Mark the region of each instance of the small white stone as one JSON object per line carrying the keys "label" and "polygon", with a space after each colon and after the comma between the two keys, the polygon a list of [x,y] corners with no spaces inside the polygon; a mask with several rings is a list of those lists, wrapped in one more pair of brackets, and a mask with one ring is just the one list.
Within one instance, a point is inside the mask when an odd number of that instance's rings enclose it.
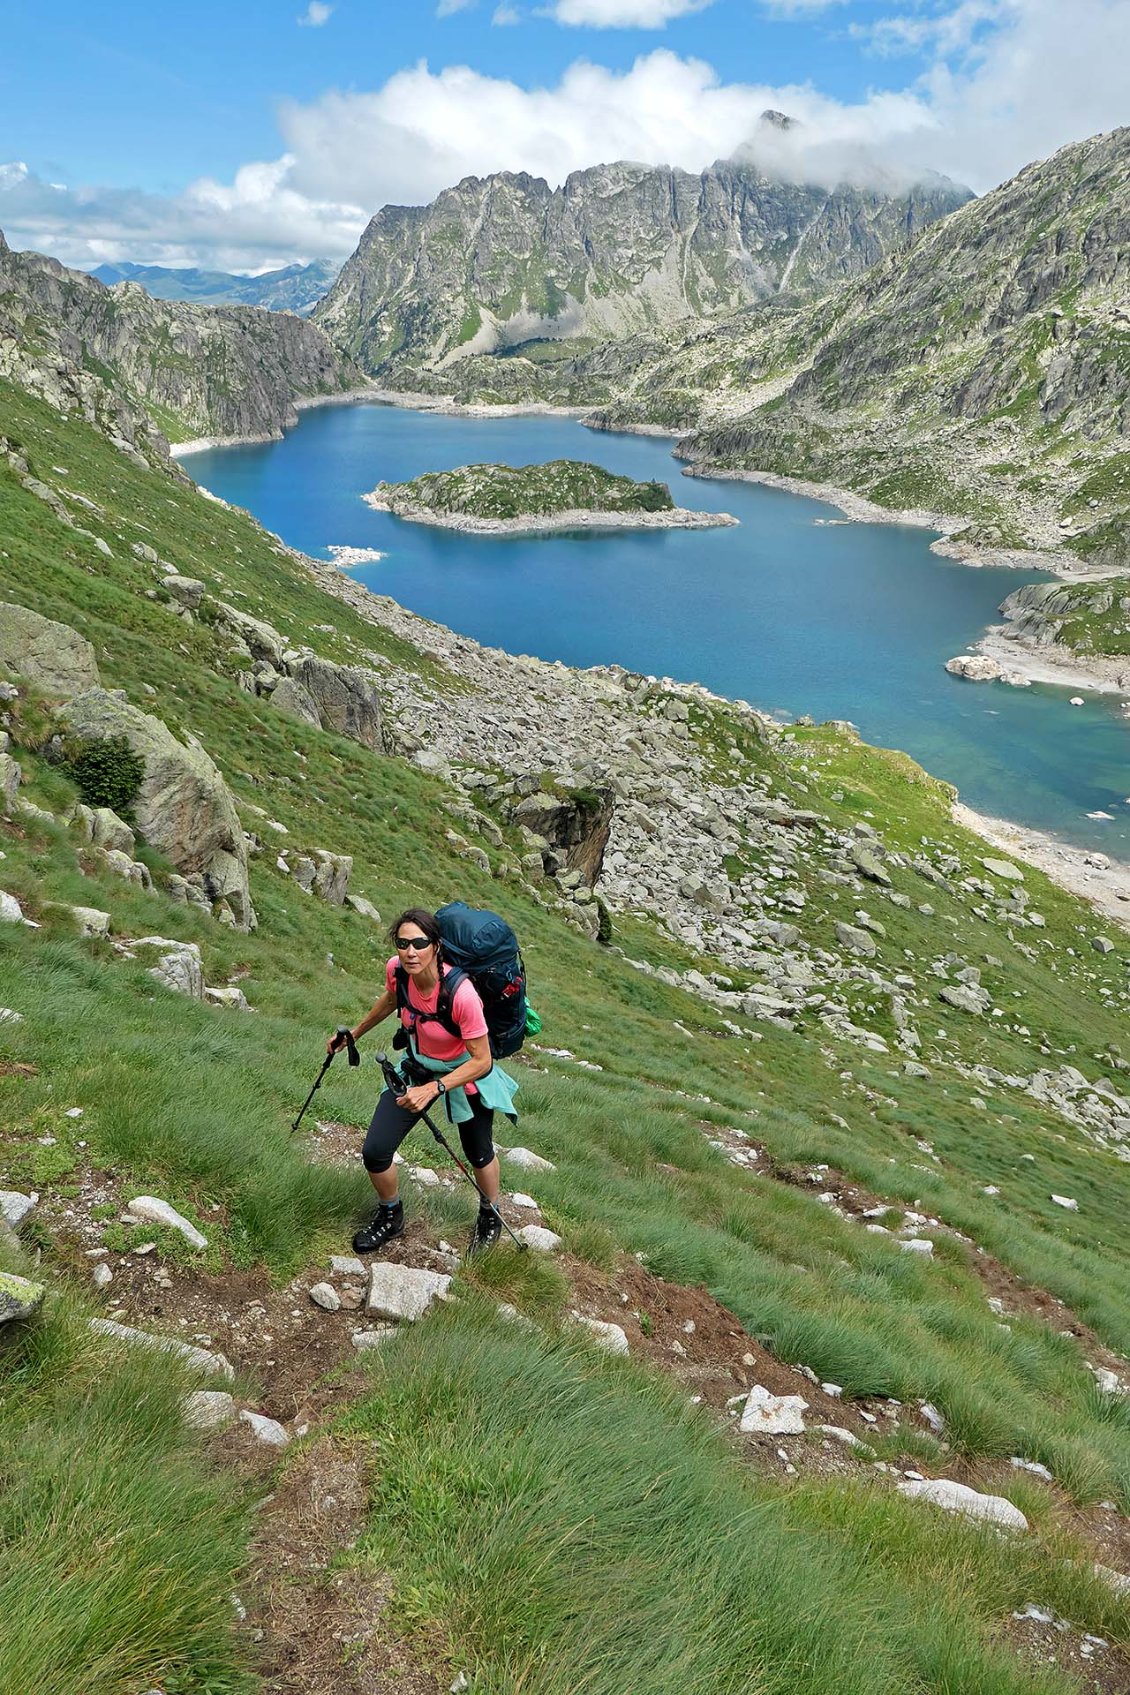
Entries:
{"label": "small white stone", "polygon": [[931,1240],[922,1238],[913,1238],[900,1241],[899,1246],[904,1251],[916,1253],[924,1257],[931,1257],[934,1252],[934,1244]]}
{"label": "small white stone", "polygon": [[537,1209],[538,1203],[530,1196],[522,1192],[513,1192],[509,1197],[514,1204],[521,1207],[529,1209]]}
{"label": "small white stone", "polygon": [[341,1309],[341,1300],[337,1291],[327,1282],[320,1282],[309,1289],[310,1298],[317,1306],[328,1312],[335,1312]]}
{"label": "small white stone", "polygon": [[161,1224],[179,1231],[191,1246],[199,1250],[207,1247],[207,1238],[170,1204],[158,1198],[150,1196],[139,1196],[128,1202],[128,1211],[135,1220]]}
{"label": "small white stone", "polygon": [[935,1434],[941,1435],[946,1427],[944,1416],[932,1403],[922,1401],[919,1408],[923,1419]]}
{"label": "small white stone", "polygon": [[763,1386],[755,1385],[748,1393],[738,1429],[743,1433],[772,1434],[804,1434],[805,1427],[802,1415],[809,1404],[799,1396],[775,1396]]}
{"label": "small white stone", "polygon": [[1050,1198],[1053,1203],[1069,1211],[1078,1212],[1079,1208],[1077,1199],[1062,1196],[1052,1193]]}
{"label": "small white stone", "polygon": [[109,1285],[113,1280],[113,1274],[109,1265],[104,1262],[99,1262],[93,1267],[92,1280],[95,1287],[100,1289]]}
{"label": "small white stone", "polygon": [[354,1331],[351,1336],[351,1341],[355,1349],[360,1352],[366,1352],[378,1347],[396,1334],[395,1326],[390,1325],[366,1330]]}
{"label": "small white stone", "polygon": [[837,1399],[842,1398],[843,1394],[843,1387],[834,1383],[826,1382],[820,1385],[823,1392],[830,1398]]}
{"label": "small white stone", "polygon": [[409,1166],[409,1174],[414,1181],[421,1186],[428,1187],[437,1187],[440,1183],[440,1176],[434,1169],[421,1166]]}
{"label": "small white stone", "polygon": [[366,1275],[367,1269],[365,1265],[359,1258],[333,1255],[330,1260],[331,1270],[336,1275],[351,1277],[362,1277]]}
{"label": "small white stone", "polygon": [[0,1024],[7,1023],[17,1023],[23,1021],[23,1015],[14,1009],[6,1008],[0,1008]]}
{"label": "small white stone", "polygon": [[6,1224],[15,1229],[32,1210],[39,1200],[38,1192],[29,1195],[18,1192],[0,1191],[0,1216]]}
{"label": "small white stone", "polygon": [[518,1238],[534,1251],[553,1254],[563,1246],[562,1238],[554,1232],[545,1227],[531,1224],[524,1227],[517,1232]]}
{"label": "small white stone", "polygon": [[949,1479],[935,1479],[922,1482],[904,1482],[897,1486],[898,1492],[909,1499],[926,1501],[948,1511],[996,1524],[1006,1529],[1027,1530],[1029,1526],[1025,1515],[1009,1501],[1002,1497],[984,1494]]}
{"label": "small white stone", "polygon": [[290,1440],[289,1434],[279,1422],[265,1415],[242,1409],[239,1414],[239,1419],[249,1425],[257,1439],[268,1445],[276,1447],[285,1447]]}
{"label": "small white stone", "polygon": [[1010,1462],[1014,1468],[1023,1470],[1050,1482],[1054,1481],[1052,1472],[1045,1465],[1017,1456],[1012,1456]]}
{"label": "small white stone", "polygon": [[217,1391],[198,1391],[186,1397],[183,1406],[185,1422],[191,1427],[197,1429],[214,1429],[233,1422],[236,1415],[235,1401],[229,1393]]}
{"label": "small white stone", "polygon": [[834,1439],[855,1450],[860,1450],[869,1454],[873,1452],[856,1434],[845,1428],[823,1424],[818,1427],[821,1433],[828,1437]]}
{"label": "small white stone", "polygon": [[0,890],[0,922],[23,922],[22,910],[18,901],[15,897],[4,891]]}
{"label": "small white stone", "polygon": [[575,1322],[584,1327],[590,1332],[596,1345],[610,1353],[620,1355],[627,1355],[629,1351],[628,1338],[622,1327],[614,1323],[602,1321],[574,1312],[572,1316]]}
{"label": "small white stone", "polygon": [[80,1107],[73,1107],[66,1109],[65,1116],[71,1119],[75,1119],[83,1117],[84,1109]]}
{"label": "small white stone", "polygon": [[552,1162],[524,1147],[516,1147],[510,1149],[504,1156],[507,1162],[516,1166],[520,1169],[535,1171],[553,1171],[557,1168]]}

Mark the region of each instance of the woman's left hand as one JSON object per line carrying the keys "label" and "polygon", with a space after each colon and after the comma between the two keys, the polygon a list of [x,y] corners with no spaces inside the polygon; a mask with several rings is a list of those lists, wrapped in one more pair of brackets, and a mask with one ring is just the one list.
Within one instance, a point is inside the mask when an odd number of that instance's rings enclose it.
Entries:
{"label": "woman's left hand", "polygon": [[433,1082],[426,1081],[408,1089],[405,1094],[397,1098],[397,1105],[415,1114],[420,1114],[432,1106],[440,1098]]}

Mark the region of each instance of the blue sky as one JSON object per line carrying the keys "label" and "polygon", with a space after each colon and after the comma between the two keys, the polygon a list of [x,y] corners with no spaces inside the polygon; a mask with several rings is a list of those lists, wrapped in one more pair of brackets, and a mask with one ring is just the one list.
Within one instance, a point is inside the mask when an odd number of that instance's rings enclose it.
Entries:
{"label": "blue sky", "polygon": [[112,257],[248,268],[350,250],[367,217],[385,201],[422,202],[465,173],[527,168],[558,181],[570,170],[618,156],[699,169],[749,140],[765,105],[781,106],[802,120],[791,154],[764,160],[768,170],[828,182],[843,174],[888,182],[934,168],[984,189],[1055,146],[1130,119],[1124,64],[1130,61],[1130,0],[402,0],[196,0],[189,10],[143,0],[5,0],[0,69],[0,223],[13,245],[37,246],[78,264]]}

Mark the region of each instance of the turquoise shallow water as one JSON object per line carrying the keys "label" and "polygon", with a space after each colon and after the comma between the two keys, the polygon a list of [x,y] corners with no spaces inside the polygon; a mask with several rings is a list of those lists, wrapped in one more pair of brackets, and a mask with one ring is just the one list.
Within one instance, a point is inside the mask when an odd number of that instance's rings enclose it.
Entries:
{"label": "turquoise shallow water", "polygon": [[[561,417],[469,419],[367,405],[312,409],[281,443],[211,450],[185,458],[185,469],[213,492],[247,509],[294,546],[323,557],[331,544],[382,549],[388,557],[355,572],[368,586],[483,642],[581,666],[607,662],[696,682],[775,712],[852,719],[870,742],[904,749],[935,774],[955,783],[968,804],[1130,860],[1130,729],[1109,697],[1072,708],[1067,690],[964,683],[944,672],[944,661],[973,643],[1008,592],[1036,574],[970,568],[929,553],[930,533],[914,528],[842,523],[833,507],[756,485],[682,477],[664,439],[596,433]],[[482,538],[410,524],[369,509],[359,496],[377,483],[482,460],[521,464],[558,457],[585,458],[634,477],[666,480],[680,506],[732,512],[741,527],[693,532],[565,534],[539,538]],[[1086,818],[1098,809],[1114,814],[1110,822]]]}

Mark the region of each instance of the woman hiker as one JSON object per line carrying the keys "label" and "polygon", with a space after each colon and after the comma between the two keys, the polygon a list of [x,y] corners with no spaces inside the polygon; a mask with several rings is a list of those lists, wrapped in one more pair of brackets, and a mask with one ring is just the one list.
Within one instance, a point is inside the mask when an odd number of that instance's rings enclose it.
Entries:
{"label": "woman hiker", "polygon": [[[397,972],[404,970],[401,1021],[417,1068],[434,1074],[395,1097],[386,1088],[380,1096],[362,1148],[362,1158],[380,1202],[371,1219],[353,1237],[353,1247],[359,1254],[378,1251],[403,1232],[404,1221],[393,1154],[424,1112],[442,1099],[449,1120],[458,1126],[462,1146],[483,1196],[469,1250],[475,1253],[493,1245],[502,1231],[498,1215],[486,1202],[497,1203],[501,1174],[491,1135],[495,1109],[515,1119],[513,1097],[519,1085],[493,1062],[482,1000],[470,979],[463,976],[450,1000],[450,1017],[459,1034],[454,1036],[437,1015],[441,978],[452,969],[442,961],[442,935],[433,913],[415,907],[404,912],[389,930],[397,951],[387,962],[385,991],[352,1031],[355,1041],[397,1010]],[[335,1034],[326,1046],[332,1053],[345,1039]]]}

